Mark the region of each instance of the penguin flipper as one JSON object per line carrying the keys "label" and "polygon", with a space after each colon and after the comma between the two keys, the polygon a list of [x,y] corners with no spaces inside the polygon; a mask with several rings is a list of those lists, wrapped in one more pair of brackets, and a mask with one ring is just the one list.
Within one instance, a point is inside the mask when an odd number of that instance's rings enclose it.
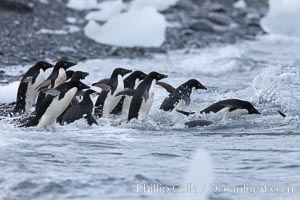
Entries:
{"label": "penguin flipper", "polygon": [[112,88],[108,85],[103,83],[95,83],[97,84],[92,84],[92,86],[96,86],[100,88],[105,91],[108,91]]}
{"label": "penguin flipper", "polygon": [[115,96],[133,96],[136,90],[132,89],[126,89],[128,90],[124,90],[116,94]]}
{"label": "penguin flipper", "polygon": [[35,90],[39,91],[43,89],[48,87],[51,83],[51,80],[47,80],[43,81],[40,85],[35,88]]}
{"label": "penguin flipper", "polygon": [[48,89],[42,90],[43,93],[48,94],[55,97],[56,96],[60,95],[61,92],[59,90],[52,88],[50,89]]}
{"label": "penguin flipper", "polygon": [[285,114],[279,110],[276,111],[283,117],[286,117],[286,114]]}
{"label": "penguin flipper", "polygon": [[89,113],[89,115],[88,113],[86,117],[88,125],[90,125],[94,124],[98,125],[98,123],[92,114]]}
{"label": "penguin flipper", "polygon": [[164,88],[164,90],[165,88],[167,92],[172,93],[175,91],[175,88],[169,84],[168,84],[164,82],[158,81],[160,82],[155,83],[158,85]]}
{"label": "penguin flipper", "polygon": [[189,112],[181,110],[176,109],[177,112],[187,116],[194,114],[196,113],[194,112]]}

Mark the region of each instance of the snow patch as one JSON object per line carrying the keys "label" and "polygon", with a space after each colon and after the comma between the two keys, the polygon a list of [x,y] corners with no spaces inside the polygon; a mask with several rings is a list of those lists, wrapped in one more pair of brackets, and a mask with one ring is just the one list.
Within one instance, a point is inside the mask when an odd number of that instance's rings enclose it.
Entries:
{"label": "snow patch", "polygon": [[130,6],[131,9],[142,9],[142,8],[150,6],[155,8],[159,11],[163,11],[168,9],[170,7],[176,5],[176,3],[180,0],[136,0],[132,2]]}
{"label": "snow patch", "polygon": [[117,15],[118,15],[128,6],[121,1],[123,0],[117,0],[115,1],[107,1],[100,3],[97,7],[101,10],[95,11],[93,11],[87,14],[85,18],[87,20],[106,21]]}
{"label": "snow patch", "polygon": [[300,37],[300,25],[299,27],[300,15],[299,11],[300,9],[300,1],[298,0],[270,0],[269,3],[269,11],[266,16],[262,19],[260,23],[264,30],[271,34],[279,35],[296,36]]}
{"label": "snow patch", "polygon": [[165,39],[165,32],[167,23],[163,15],[159,13],[152,7],[148,7],[138,10],[132,10],[114,17],[101,26],[92,20],[88,23],[84,29],[86,36],[95,41],[100,43],[128,47],[140,46],[147,47],[158,47],[162,45]]}
{"label": "snow patch", "polygon": [[75,10],[87,10],[95,8],[99,7],[98,6],[98,4],[97,0],[69,0],[68,4],[67,2],[67,7]]}

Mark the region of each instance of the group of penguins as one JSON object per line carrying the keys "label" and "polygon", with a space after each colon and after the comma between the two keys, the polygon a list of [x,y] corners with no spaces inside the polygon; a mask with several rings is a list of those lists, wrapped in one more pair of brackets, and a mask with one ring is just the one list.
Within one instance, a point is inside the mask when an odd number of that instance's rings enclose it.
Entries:
{"label": "group of penguins", "polygon": [[[30,127],[35,126],[42,127],[53,126],[57,123],[63,124],[72,122],[84,118],[89,125],[98,124],[96,119],[102,117],[106,118],[122,114],[128,114],[128,121],[133,119],[144,120],[147,116],[153,103],[155,84],[163,87],[169,94],[161,104],[160,109],[169,112],[180,113],[186,115],[194,114],[197,112],[188,112],[183,109],[191,103],[191,95],[193,89],[208,89],[196,79],[191,79],[176,88],[160,80],[167,78],[169,76],[153,71],[147,74],[141,71],[134,71],[121,68],[115,68],[109,78],[103,79],[91,85],[101,88],[101,92],[97,92],[81,81],[90,74],[86,72],[68,70],[77,63],[62,59],[53,65],[44,61],[40,61],[29,68],[27,72],[23,74],[19,86],[15,106],[11,113],[25,116],[22,121],[20,127]],[[230,116],[237,116],[245,114],[261,114],[250,102],[237,99],[227,99],[215,103],[200,111],[200,113],[224,113]],[[185,123],[188,127],[205,126],[211,124],[211,121],[201,120],[196,120]],[[50,68],[54,68],[46,80],[45,78],[45,71]],[[96,95],[97,99],[95,103],[92,100],[91,95]]]}

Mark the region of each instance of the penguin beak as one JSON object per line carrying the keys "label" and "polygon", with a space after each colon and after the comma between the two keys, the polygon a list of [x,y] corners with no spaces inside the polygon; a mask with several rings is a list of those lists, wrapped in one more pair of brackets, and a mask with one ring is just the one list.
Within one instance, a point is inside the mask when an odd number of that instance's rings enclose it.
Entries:
{"label": "penguin beak", "polygon": [[168,77],[168,75],[161,74],[158,78],[158,80],[160,80]]}
{"label": "penguin beak", "polygon": [[205,86],[201,84],[199,85],[198,85],[197,89],[202,89],[207,90],[207,86],[206,88]]}

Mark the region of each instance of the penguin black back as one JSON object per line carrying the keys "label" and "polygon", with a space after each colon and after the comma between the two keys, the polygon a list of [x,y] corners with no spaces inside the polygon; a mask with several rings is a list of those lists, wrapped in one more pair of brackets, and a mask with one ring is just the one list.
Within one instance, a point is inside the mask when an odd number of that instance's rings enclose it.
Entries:
{"label": "penguin black back", "polygon": [[260,114],[259,112],[250,102],[238,99],[227,99],[215,103],[206,108],[199,112],[202,113],[207,113],[214,112],[214,113],[218,112],[226,107],[230,108],[229,109],[229,112],[231,112],[238,109],[246,109],[248,112],[248,114]]}
{"label": "penguin black back", "polygon": [[[19,85],[17,94],[16,105],[13,111],[14,112],[22,113],[25,111],[26,99],[26,93],[27,93],[29,88],[28,87],[29,83],[31,83],[31,85],[34,85],[36,81],[36,79],[40,73],[40,69],[43,69],[41,70],[45,71],[49,68],[53,67],[53,65],[47,62],[43,61],[40,61],[38,62],[30,68],[28,70],[25,74],[22,75],[22,78]],[[36,88],[31,88],[34,89]]]}

